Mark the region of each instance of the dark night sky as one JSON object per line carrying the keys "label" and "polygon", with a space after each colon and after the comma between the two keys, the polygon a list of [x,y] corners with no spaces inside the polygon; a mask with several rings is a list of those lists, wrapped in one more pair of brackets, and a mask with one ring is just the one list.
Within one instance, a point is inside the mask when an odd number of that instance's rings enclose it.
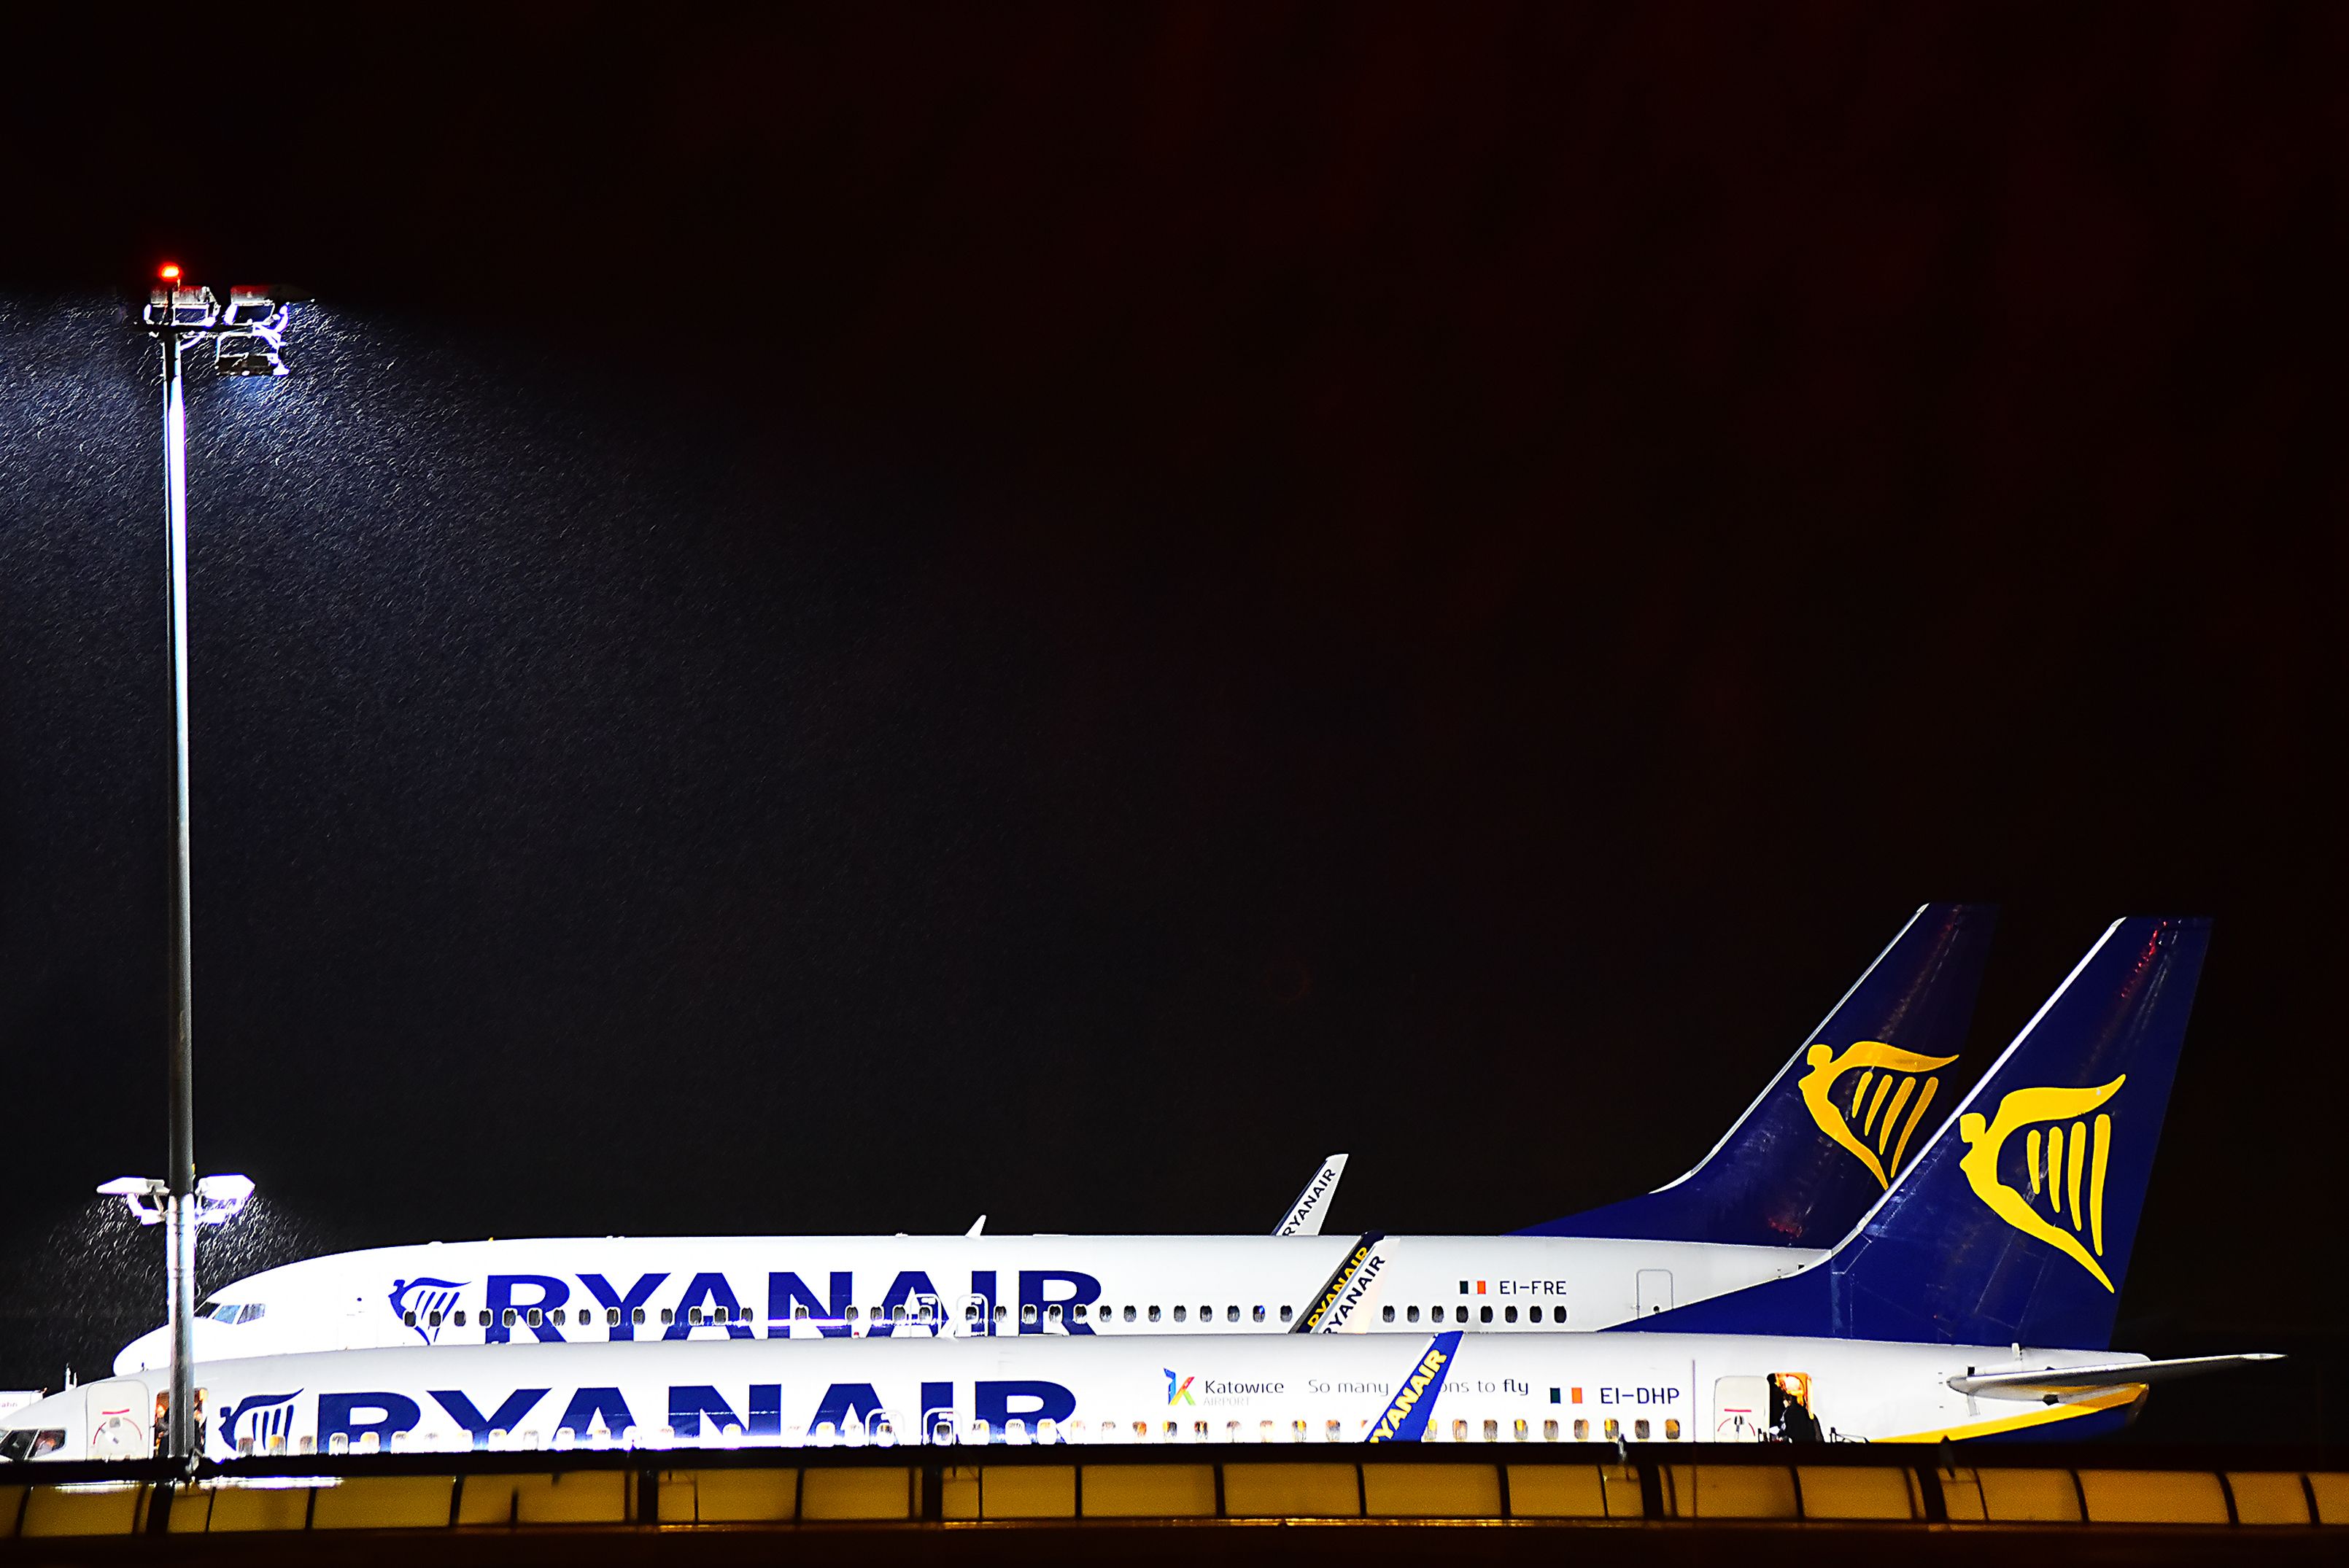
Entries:
{"label": "dark night sky", "polygon": [[196,1026],[202,1165],[254,1173],[272,1209],[227,1274],[305,1248],[497,1233],[1004,1229],[1257,1230],[1326,1150],[1355,1152],[1334,1223],[1404,1230],[1507,1229],[1654,1186],[1698,1157],[1916,903],[1970,896],[2007,907],[1971,1053],[1986,1061],[2114,914],[2207,911],[2220,923],[2123,1316],[2142,1346],[2335,1328],[2343,872],[2344,33],[2329,7],[793,7],[757,28],[554,6],[486,9],[454,35],[397,22],[156,63],[121,36],[35,36],[56,73],[0,108],[13,165],[0,301],[0,1095],[11,1135],[0,1384],[53,1383],[153,1321],[150,1245],[91,1220],[90,1186],[160,1164],[167,805],[152,352],[122,327],[121,291],[166,252],[208,280],[286,277],[313,291],[289,383],[195,387]]}

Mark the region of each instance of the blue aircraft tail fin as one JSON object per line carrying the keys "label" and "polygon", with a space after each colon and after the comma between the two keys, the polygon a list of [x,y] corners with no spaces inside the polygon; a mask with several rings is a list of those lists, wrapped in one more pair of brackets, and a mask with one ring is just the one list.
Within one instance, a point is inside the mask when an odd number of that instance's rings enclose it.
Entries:
{"label": "blue aircraft tail fin", "polygon": [[1821,1246],[1838,1241],[1881,1195],[1954,1098],[1951,1071],[1966,1038],[1996,916],[1994,906],[1933,903],[1919,909],[1698,1168],[1656,1191],[1530,1228],[1519,1234]]}
{"label": "blue aircraft tail fin", "polygon": [[1873,1339],[2095,1348],[2108,1346],[2210,930],[2208,920],[2130,918],[2116,922],[2002,1055],[1878,1204],[1828,1259],[1795,1275],[1639,1320],[1641,1329],[1833,1336]]}

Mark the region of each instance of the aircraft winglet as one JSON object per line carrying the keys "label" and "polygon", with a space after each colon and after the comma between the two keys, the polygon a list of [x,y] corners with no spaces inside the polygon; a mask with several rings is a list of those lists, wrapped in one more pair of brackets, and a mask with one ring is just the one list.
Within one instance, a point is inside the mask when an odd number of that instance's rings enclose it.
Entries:
{"label": "aircraft winglet", "polygon": [[1321,1232],[1323,1219],[1340,1181],[1349,1157],[1346,1153],[1335,1153],[1327,1157],[1270,1233],[1276,1236],[1318,1236]]}

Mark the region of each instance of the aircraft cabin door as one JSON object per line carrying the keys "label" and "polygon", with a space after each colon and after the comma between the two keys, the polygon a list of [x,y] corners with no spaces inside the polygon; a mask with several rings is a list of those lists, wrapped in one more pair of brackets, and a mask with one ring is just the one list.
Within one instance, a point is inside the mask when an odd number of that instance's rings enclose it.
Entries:
{"label": "aircraft cabin door", "polygon": [[155,1400],[145,1383],[138,1379],[117,1377],[83,1385],[88,1459],[110,1460],[150,1458],[157,1452]]}
{"label": "aircraft cabin door", "polygon": [[1713,1440],[1727,1442],[1759,1442],[1764,1440],[1770,1404],[1770,1387],[1766,1377],[1737,1376],[1716,1378],[1713,1398]]}
{"label": "aircraft cabin door", "polygon": [[1638,1316],[1643,1317],[1670,1309],[1673,1305],[1671,1271],[1661,1269],[1642,1269],[1637,1271],[1635,1284],[1636,1312]]}

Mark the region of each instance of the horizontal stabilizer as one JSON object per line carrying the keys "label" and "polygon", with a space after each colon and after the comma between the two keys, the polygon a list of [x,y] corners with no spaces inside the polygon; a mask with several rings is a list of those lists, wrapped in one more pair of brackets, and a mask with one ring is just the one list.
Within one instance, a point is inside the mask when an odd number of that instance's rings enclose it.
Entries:
{"label": "horizontal stabilizer", "polygon": [[1949,1379],[1949,1387],[1960,1393],[1993,1398],[2051,1399],[2102,1388],[2168,1381],[2284,1358],[2279,1353],[2247,1353],[2150,1361],[2115,1362],[2088,1366],[1963,1376]]}

